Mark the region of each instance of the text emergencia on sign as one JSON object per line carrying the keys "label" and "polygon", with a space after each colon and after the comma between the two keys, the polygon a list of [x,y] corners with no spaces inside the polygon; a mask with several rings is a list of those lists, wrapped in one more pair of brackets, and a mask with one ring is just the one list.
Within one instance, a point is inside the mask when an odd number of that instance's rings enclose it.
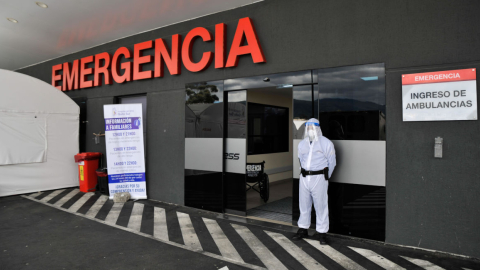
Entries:
{"label": "text emergencia on sign", "polygon": [[402,83],[403,121],[436,121],[459,120],[477,120],[476,75],[476,69],[472,68],[470,69],[455,70],[402,75]]}

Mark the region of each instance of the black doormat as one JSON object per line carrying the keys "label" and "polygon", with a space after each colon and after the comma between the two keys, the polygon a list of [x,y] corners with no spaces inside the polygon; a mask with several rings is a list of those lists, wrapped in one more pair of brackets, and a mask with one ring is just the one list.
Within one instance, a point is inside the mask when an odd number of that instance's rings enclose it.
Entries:
{"label": "black doormat", "polygon": [[251,216],[256,217],[273,220],[291,223],[292,221],[292,197],[287,197],[282,199],[269,203],[253,208],[247,211],[247,216]]}

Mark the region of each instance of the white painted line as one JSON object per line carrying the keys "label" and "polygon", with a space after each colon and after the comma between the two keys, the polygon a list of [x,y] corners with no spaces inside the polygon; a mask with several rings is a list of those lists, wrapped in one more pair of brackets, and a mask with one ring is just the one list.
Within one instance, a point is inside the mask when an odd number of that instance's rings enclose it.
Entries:
{"label": "white painted line", "polygon": [[105,195],[101,195],[88,211],[86,214],[86,216],[88,216],[94,218],[98,213],[105,203],[107,200],[108,202],[109,197]]}
{"label": "white painted line", "polygon": [[49,201],[65,190],[66,189],[62,189],[54,191],[42,199],[40,200],[43,202],[47,202]]}
{"label": "white painted line", "polygon": [[127,227],[134,230],[139,231],[140,231],[143,213],[144,208],[144,204],[138,203],[134,203],[134,204],[130,217]]}
{"label": "white painted line", "polygon": [[304,239],[304,240],[317,249],[336,262],[346,269],[349,270],[367,270],[352,260],[328,245],[321,245],[319,241],[317,241],[309,239]]}
{"label": "white painted line", "polygon": [[218,270],[228,270],[230,269],[226,266],[223,267]]}
{"label": "white painted line", "polygon": [[243,260],[237,251],[218,224],[217,221],[205,218],[203,220],[214,241],[219,249],[222,255],[223,256],[234,260],[243,262]]}
{"label": "white painted line", "polygon": [[112,207],[105,220],[105,223],[110,224],[116,224],[117,220],[124,205],[124,203],[122,202],[120,203],[114,203],[114,205]]}
{"label": "white painted line", "polygon": [[88,193],[86,193],[75,202],[68,210],[72,212],[77,212],[90,197],[94,195],[93,191]]}
{"label": "white painted line", "polygon": [[60,207],[77,194],[79,193],[79,189],[74,189],[55,203],[54,202],[54,206],[56,206]]}
{"label": "white painted line", "polygon": [[409,258],[411,257],[399,256],[414,264],[418,266],[427,270],[445,270],[445,269],[434,264],[428,261],[419,259]]}
{"label": "white painted line", "polygon": [[309,269],[327,269],[324,267],[310,256],[304,251],[296,245],[289,240],[288,238],[281,234],[267,231],[264,231],[283,248],[306,268]]}
{"label": "white painted line", "polygon": [[168,230],[167,226],[165,209],[157,207],[154,207],[154,229],[153,236],[158,239],[160,239],[164,241],[169,241]]}
{"label": "white painted line", "polygon": [[192,223],[189,215],[184,213],[178,212],[176,212],[180,226],[185,245],[190,247],[194,249],[195,250],[203,250],[203,249],[198,238],[196,234]]}
{"label": "white painted line", "polygon": [[283,269],[287,269],[260,240],[246,227],[234,224],[231,224],[232,226],[247,244],[263,263],[268,269],[273,269],[278,270]]}
{"label": "white painted line", "polygon": [[258,270],[266,270],[266,268],[251,264],[243,262],[236,261],[207,251],[202,251],[194,250],[187,246],[173,242],[167,241],[157,238],[155,238],[151,235],[129,229],[129,228],[114,224],[108,224],[104,221],[94,218],[86,216],[80,213],[73,213],[61,207],[39,201],[29,197],[30,196],[20,195],[23,197],[47,206],[58,209],[58,210],[66,212],[103,224],[113,227],[117,229],[125,231],[151,239],[162,243],[180,248],[186,250],[190,251],[219,260],[224,261],[251,269]]}
{"label": "white painted line", "polygon": [[380,255],[370,250],[360,248],[350,247],[348,247],[358,253],[379,266],[385,269],[392,270],[405,270],[405,269],[391,261]]}
{"label": "white painted line", "polygon": [[34,198],[40,195],[41,194],[43,193],[39,191],[40,192],[38,192],[28,195],[28,197]]}

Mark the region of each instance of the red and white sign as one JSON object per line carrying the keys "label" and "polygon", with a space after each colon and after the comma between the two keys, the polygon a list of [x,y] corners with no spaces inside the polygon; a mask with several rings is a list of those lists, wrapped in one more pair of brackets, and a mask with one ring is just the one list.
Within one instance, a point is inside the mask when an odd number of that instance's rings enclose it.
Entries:
{"label": "red and white sign", "polygon": [[[66,91],[101,86],[103,82],[107,85],[113,82],[122,83],[129,81],[163,77],[165,65],[171,75],[179,75],[181,71],[180,62],[188,70],[192,72],[198,72],[207,68],[213,60],[216,69],[238,66],[239,55],[250,55],[254,63],[264,63],[266,60],[251,19],[247,17],[239,20],[230,50],[226,59],[226,24],[222,23],[215,25],[215,35],[213,36],[206,28],[200,27],[195,28],[188,32],[184,39],[178,34],[172,36],[170,51],[162,38],[135,44],[133,48],[133,55],[129,48],[123,47],[117,49],[113,56],[105,52],[75,60],[71,63],[67,62],[52,67],[52,85],[62,91]],[[200,61],[196,62],[192,59],[193,44],[196,38],[200,38],[204,42],[214,41],[214,51],[204,52]],[[143,70],[143,64],[154,62],[154,70]],[[154,55],[143,55],[144,51],[150,49],[154,49]],[[93,80],[88,80],[88,75],[93,75]],[[132,59],[132,61],[122,61],[122,59]]]}
{"label": "red and white sign", "polygon": [[476,75],[476,69],[472,68],[470,69],[454,70],[412,74],[406,74],[402,75],[402,83],[403,121],[435,121],[458,120],[477,120],[477,114]]}
{"label": "red and white sign", "polygon": [[402,75],[402,85],[420,84],[445,82],[458,81],[476,80],[476,69],[463,69],[461,70],[457,70],[434,72],[422,73],[412,74],[408,74]]}

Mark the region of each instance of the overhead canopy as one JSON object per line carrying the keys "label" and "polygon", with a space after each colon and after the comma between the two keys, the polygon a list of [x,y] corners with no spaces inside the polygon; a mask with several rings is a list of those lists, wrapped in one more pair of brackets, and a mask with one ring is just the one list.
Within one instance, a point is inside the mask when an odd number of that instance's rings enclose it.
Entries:
{"label": "overhead canopy", "polygon": [[55,189],[74,186],[78,185],[77,174],[77,167],[72,156],[78,153],[79,106],[63,93],[47,83],[23,74],[0,69],[0,79],[2,83],[0,87],[0,196],[5,196],[45,190]]}
{"label": "overhead canopy", "polygon": [[[44,61],[59,57],[143,32],[223,11],[240,7],[244,5],[252,4],[262,0],[191,0],[187,1],[171,0],[101,0],[66,1],[62,0],[51,0],[45,1],[49,8],[42,8],[36,5],[34,1],[16,1],[2,0],[1,5],[2,21],[0,29],[0,38],[2,42],[0,48],[0,69],[15,70]],[[7,22],[6,18],[12,16],[18,23]]]}

